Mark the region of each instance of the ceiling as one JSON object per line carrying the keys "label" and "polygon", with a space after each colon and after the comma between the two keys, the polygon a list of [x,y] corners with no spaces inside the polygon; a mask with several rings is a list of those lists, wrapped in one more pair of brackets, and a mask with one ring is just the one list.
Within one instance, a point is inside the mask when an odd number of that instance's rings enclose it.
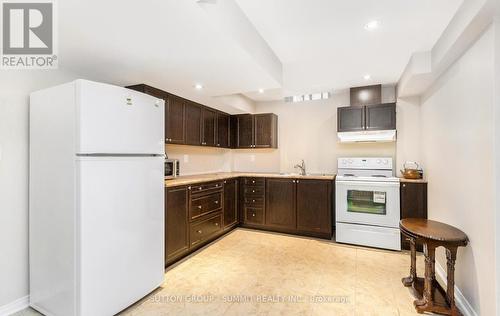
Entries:
{"label": "ceiling", "polygon": [[[59,67],[69,69],[87,78],[124,85],[144,82],[183,96],[208,103],[212,96],[242,93],[255,100],[278,99],[287,94],[337,89],[373,83],[395,83],[399,78],[412,53],[430,49],[451,19],[462,0],[221,0],[201,5],[194,0],[154,0],[132,1],[65,0],[58,2],[59,18]],[[232,2],[237,4],[223,15],[208,13],[206,5],[215,8]],[[248,25],[241,26],[241,33],[234,33],[227,22],[231,16],[236,24],[247,19]],[[373,31],[364,30],[364,25],[372,20],[380,20],[380,27]],[[205,87],[199,91],[193,87],[199,82]],[[282,72],[282,79],[275,75],[277,68]],[[369,73],[372,79],[367,82],[362,78]],[[262,88],[264,93],[256,92]]]}
{"label": "ceiling", "polygon": [[[283,63],[283,74],[284,88],[292,93],[303,93],[334,89],[340,89],[372,83],[388,84],[397,82],[409,60],[413,52],[430,50],[448,24],[462,2],[461,0],[363,0],[337,1],[327,0],[236,0],[247,16]],[[378,21],[380,26],[370,32],[363,27],[372,20]],[[363,80],[365,74],[372,75],[370,80]]]}

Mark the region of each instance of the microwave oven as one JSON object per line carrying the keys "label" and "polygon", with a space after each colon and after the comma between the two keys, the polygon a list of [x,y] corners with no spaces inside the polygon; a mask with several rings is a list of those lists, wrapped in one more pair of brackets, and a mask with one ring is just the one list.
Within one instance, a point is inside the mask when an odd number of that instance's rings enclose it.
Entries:
{"label": "microwave oven", "polygon": [[169,158],[165,159],[165,175],[164,173],[165,179],[172,179],[178,177],[180,173],[179,160],[177,159],[167,159]]}

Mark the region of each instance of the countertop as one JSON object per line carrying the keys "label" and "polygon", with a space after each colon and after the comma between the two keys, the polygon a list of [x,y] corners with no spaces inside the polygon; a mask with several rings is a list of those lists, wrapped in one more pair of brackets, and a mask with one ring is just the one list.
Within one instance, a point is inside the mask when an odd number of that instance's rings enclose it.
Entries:
{"label": "countertop", "polygon": [[212,181],[222,180],[240,177],[254,177],[277,178],[305,179],[328,180],[335,180],[335,174],[311,174],[303,176],[298,174],[290,173],[261,173],[239,172],[222,172],[220,173],[215,173],[181,176],[173,179],[165,180],[165,187],[172,187],[200,183]]}

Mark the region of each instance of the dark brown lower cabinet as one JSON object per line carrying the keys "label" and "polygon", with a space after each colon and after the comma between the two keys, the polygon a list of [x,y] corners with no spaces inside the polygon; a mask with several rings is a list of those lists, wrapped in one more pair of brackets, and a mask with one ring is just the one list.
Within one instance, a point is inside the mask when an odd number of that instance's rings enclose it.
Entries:
{"label": "dark brown lower cabinet", "polygon": [[297,180],[296,202],[297,216],[297,229],[303,231],[327,234],[331,236],[332,232],[332,223],[333,205],[332,201],[333,197],[333,188],[332,181],[305,179],[303,180]]}
{"label": "dark brown lower cabinet", "polygon": [[[427,219],[427,183],[421,182],[401,182],[400,187],[400,197],[401,219],[408,218],[420,218]],[[403,236],[401,236],[402,245],[402,249],[410,250],[409,241]],[[417,250],[422,251],[422,245],[417,245]]]}
{"label": "dark brown lower cabinet", "polygon": [[227,229],[234,225],[238,224],[238,179],[230,179],[224,181],[224,189],[223,220],[224,226],[223,224],[224,229]]}
{"label": "dark brown lower cabinet", "polygon": [[189,248],[188,223],[188,189],[184,186],[166,189],[166,203],[165,226],[165,264],[169,263],[187,252]]}
{"label": "dark brown lower cabinet", "polygon": [[292,179],[278,179],[268,178],[266,181],[266,203],[265,224],[268,226],[280,227],[281,228],[295,229],[297,224],[296,221],[296,188],[295,184],[296,180]]}

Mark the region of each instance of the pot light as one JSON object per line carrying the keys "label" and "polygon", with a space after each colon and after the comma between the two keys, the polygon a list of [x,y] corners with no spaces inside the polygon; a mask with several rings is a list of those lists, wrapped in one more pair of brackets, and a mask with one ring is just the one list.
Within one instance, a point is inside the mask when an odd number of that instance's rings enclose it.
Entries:
{"label": "pot light", "polygon": [[262,89],[259,89],[258,91],[260,94],[264,93],[264,89],[260,88]]}
{"label": "pot light", "polygon": [[371,75],[367,74],[362,77],[366,80],[370,80],[371,79]]}
{"label": "pot light", "polygon": [[195,84],[195,87],[194,85],[195,89],[199,90],[203,89],[203,85],[199,84]]}
{"label": "pot light", "polygon": [[369,31],[377,29],[380,25],[379,21],[375,20],[371,21],[369,23],[365,24],[364,28]]}

